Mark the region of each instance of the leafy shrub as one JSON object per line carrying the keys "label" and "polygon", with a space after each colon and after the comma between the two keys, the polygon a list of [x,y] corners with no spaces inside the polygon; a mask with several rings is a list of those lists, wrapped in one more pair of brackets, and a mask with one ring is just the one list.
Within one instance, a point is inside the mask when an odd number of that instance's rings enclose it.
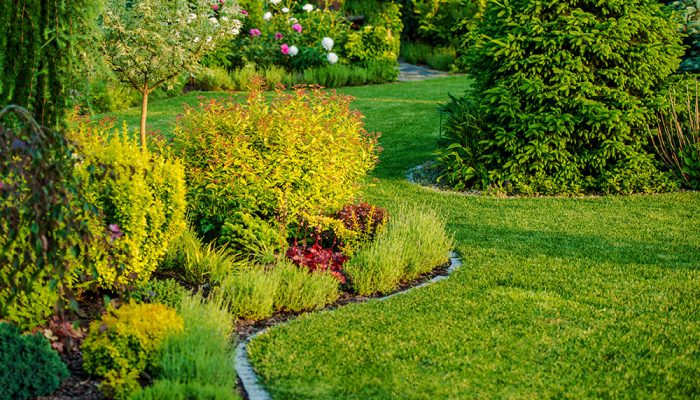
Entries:
{"label": "leafy shrub", "polygon": [[52,311],[59,300],[63,300],[69,292],[77,265],[77,256],[92,239],[88,226],[78,182],[73,178],[74,148],[62,134],[38,126],[28,112],[10,105],[0,112],[0,318],[12,321],[24,329],[30,329],[43,321]]}
{"label": "leafy shrub", "polygon": [[428,272],[449,260],[449,253],[455,243],[445,230],[445,222],[434,211],[424,207],[412,208],[403,205],[390,219],[385,230],[379,233],[375,241],[360,249],[346,265],[345,270],[355,291],[365,296],[376,292],[385,293],[395,289],[400,282],[414,279],[420,275]]}
{"label": "leafy shrub", "polygon": [[146,285],[140,287],[130,293],[130,298],[139,303],[158,303],[163,304],[169,307],[177,309],[180,305],[188,291],[173,279],[169,278],[167,279],[157,279],[149,281]]}
{"label": "leafy shrub", "polygon": [[132,107],[138,104],[138,94],[118,83],[115,78],[103,77],[99,77],[90,81],[85,101],[83,106],[88,109],[92,113],[102,113],[116,111]]}
{"label": "leafy shrub", "polygon": [[235,90],[237,86],[235,81],[234,81],[226,70],[220,67],[212,67],[210,68],[205,68],[195,77],[195,85],[198,89],[206,91],[224,91]]}
{"label": "leafy shrub", "polygon": [[271,316],[274,312],[274,300],[280,284],[280,279],[279,275],[271,273],[260,267],[252,267],[236,271],[224,278],[217,290],[217,296],[223,299],[230,304],[231,312],[237,317],[242,318],[259,320]]}
{"label": "leafy shrub", "polygon": [[[251,233],[267,247],[279,246],[279,238],[286,238],[286,227],[301,220],[304,215],[315,215],[327,213],[349,202],[357,192],[360,181],[377,161],[376,138],[364,131],[360,113],[349,111],[349,99],[332,93],[300,90],[288,95],[279,94],[269,103],[259,90],[249,94],[246,104],[213,100],[198,109],[187,109],[176,128],[175,147],[186,163],[190,211],[196,230],[208,240],[221,237],[226,227],[224,242],[239,243],[248,240],[248,233],[231,227],[240,226],[242,220]],[[245,221],[264,221],[265,225],[254,225]],[[271,234],[269,228],[275,228],[280,234]]]}
{"label": "leafy shrub", "polygon": [[340,220],[347,231],[337,235],[342,243],[342,247],[346,253],[351,253],[357,248],[372,241],[375,237],[377,233],[383,229],[388,219],[388,214],[386,210],[380,207],[364,203],[347,205],[337,212],[335,217]]}
{"label": "leafy shrub", "polygon": [[161,304],[126,304],[118,309],[109,311],[101,319],[91,323],[88,335],[82,345],[84,369],[103,378],[102,388],[107,395],[119,399],[127,398],[130,394],[141,389],[138,380],[140,373],[153,366],[157,351],[167,336],[183,331],[183,321],[173,309]]}
{"label": "leafy shrub", "polygon": [[686,81],[685,97],[676,92],[684,89],[678,85],[670,89],[669,98],[669,111],[660,111],[659,116],[659,123],[656,134],[652,134],[652,140],[656,153],[669,169],[680,179],[684,186],[696,190],[700,189],[700,97],[698,93],[698,86],[697,77],[691,81]]}
{"label": "leafy shrub", "polygon": [[389,27],[366,25],[359,30],[350,34],[346,46],[346,54],[351,62],[357,62],[364,66],[370,62],[382,62],[391,64],[395,64],[399,53],[399,47],[396,46],[397,40]]}
{"label": "leafy shrub", "polygon": [[[487,188],[525,194],[577,194],[585,192],[620,193],[645,192],[668,190],[667,178],[657,170],[653,157],[645,148],[648,143],[647,126],[654,121],[654,108],[651,104],[656,91],[667,76],[677,69],[682,50],[676,24],[662,9],[660,3],[651,0],[611,1],[592,6],[589,0],[569,0],[548,4],[538,1],[515,0],[505,3],[490,3],[468,51],[469,68],[475,79],[474,91],[470,94],[476,116],[468,116],[469,130],[452,132],[461,148],[468,150],[471,143],[477,142],[474,158],[457,160],[461,156],[451,148],[440,157],[462,165],[458,169],[475,171],[470,180],[454,184],[468,187]],[[479,121],[475,134],[471,129],[473,117]]]}
{"label": "leafy shrub", "polygon": [[153,373],[158,379],[197,386],[216,387],[226,390],[231,396],[236,385],[236,374],[231,359],[233,352],[231,337],[233,330],[233,321],[224,304],[219,301],[207,301],[200,294],[184,296],[178,310],[184,321],[184,330],[167,338],[163,344],[159,353]]}
{"label": "leafy shrub", "polygon": [[[165,380],[157,380],[154,384],[145,388],[131,397],[130,400],[239,400],[240,398],[237,394],[233,393],[230,388],[203,384],[196,382],[183,383],[175,381]],[[229,359],[225,363],[232,363]]]}
{"label": "leafy shrub", "polygon": [[276,292],[274,302],[276,310],[296,312],[319,309],[326,305],[335,302],[339,296],[338,279],[332,274],[320,271],[311,273],[288,263],[283,262],[277,265],[272,273],[278,274],[280,282]]}
{"label": "leafy shrub", "polygon": [[[90,254],[96,261],[94,267],[97,274],[96,284],[101,287],[118,289],[128,285],[137,285],[148,281],[151,275],[164,255],[169,242],[185,228],[185,191],[184,168],[178,159],[170,159],[141,148],[129,138],[126,132],[110,134],[106,126],[91,126],[85,121],[78,121],[68,135],[81,145],[81,162],[76,169],[76,175],[83,182],[86,200],[100,211],[100,215],[92,220],[93,234],[109,239],[90,247]],[[98,174],[102,179],[91,179],[92,174]]]}
{"label": "leafy shrub", "polygon": [[68,377],[69,373],[65,365],[60,359],[57,353],[52,350],[48,342],[41,334],[21,335],[18,328],[8,323],[0,323],[0,382],[0,398],[21,400],[30,399],[40,396],[49,395],[59,387],[62,380]]}

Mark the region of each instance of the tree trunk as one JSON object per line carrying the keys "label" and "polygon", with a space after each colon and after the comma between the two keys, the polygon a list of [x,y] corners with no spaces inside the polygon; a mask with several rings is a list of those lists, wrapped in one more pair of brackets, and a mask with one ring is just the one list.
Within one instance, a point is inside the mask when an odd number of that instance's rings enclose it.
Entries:
{"label": "tree trunk", "polygon": [[142,105],[141,116],[140,129],[141,145],[144,150],[147,148],[146,135],[146,126],[147,112],[148,98],[149,90],[148,85],[146,82],[142,95]]}

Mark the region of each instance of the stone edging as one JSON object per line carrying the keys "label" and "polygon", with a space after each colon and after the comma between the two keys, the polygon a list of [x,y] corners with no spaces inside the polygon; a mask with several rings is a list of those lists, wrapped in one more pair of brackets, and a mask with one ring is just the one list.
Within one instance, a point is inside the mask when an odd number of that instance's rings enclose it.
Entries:
{"label": "stone edging", "polygon": [[[234,361],[237,374],[247,395],[249,400],[271,400],[271,396],[263,387],[260,383],[259,377],[254,370],[248,357],[247,348],[248,342],[254,338],[268,331],[271,328],[267,328],[252,335],[237,345],[235,352]],[[436,276],[430,280],[419,285],[376,299],[378,301],[382,301],[440,281],[445,279],[461,266],[462,262],[454,251],[450,253],[450,265],[447,271],[447,275],[442,275]]]}

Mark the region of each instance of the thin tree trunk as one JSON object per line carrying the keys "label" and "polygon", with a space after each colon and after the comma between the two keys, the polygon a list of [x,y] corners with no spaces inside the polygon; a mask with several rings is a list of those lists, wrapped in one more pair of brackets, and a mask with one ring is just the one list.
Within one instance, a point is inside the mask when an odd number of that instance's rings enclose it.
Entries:
{"label": "thin tree trunk", "polygon": [[149,90],[147,82],[144,87],[142,101],[141,120],[140,127],[141,145],[144,150],[147,148],[146,135],[146,126],[147,112],[148,98]]}

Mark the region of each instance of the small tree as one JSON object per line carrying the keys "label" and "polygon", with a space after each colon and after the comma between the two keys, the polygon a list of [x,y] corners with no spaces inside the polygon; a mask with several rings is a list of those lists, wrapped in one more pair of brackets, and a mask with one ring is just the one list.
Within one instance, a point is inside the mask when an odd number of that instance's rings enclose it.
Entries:
{"label": "small tree", "polygon": [[163,84],[170,84],[183,72],[191,72],[196,70],[199,61],[206,52],[239,33],[241,25],[240,19],[243,15],[233,0],[171,0],[107,0],[103,18],[102,28],[104,37],[102,49],[108,63],[116,73],[121,82],[139,91],[142,96],[142,108],[140,130],[142,148],[146,146],[145,129],[146,125],[148,94]]}

